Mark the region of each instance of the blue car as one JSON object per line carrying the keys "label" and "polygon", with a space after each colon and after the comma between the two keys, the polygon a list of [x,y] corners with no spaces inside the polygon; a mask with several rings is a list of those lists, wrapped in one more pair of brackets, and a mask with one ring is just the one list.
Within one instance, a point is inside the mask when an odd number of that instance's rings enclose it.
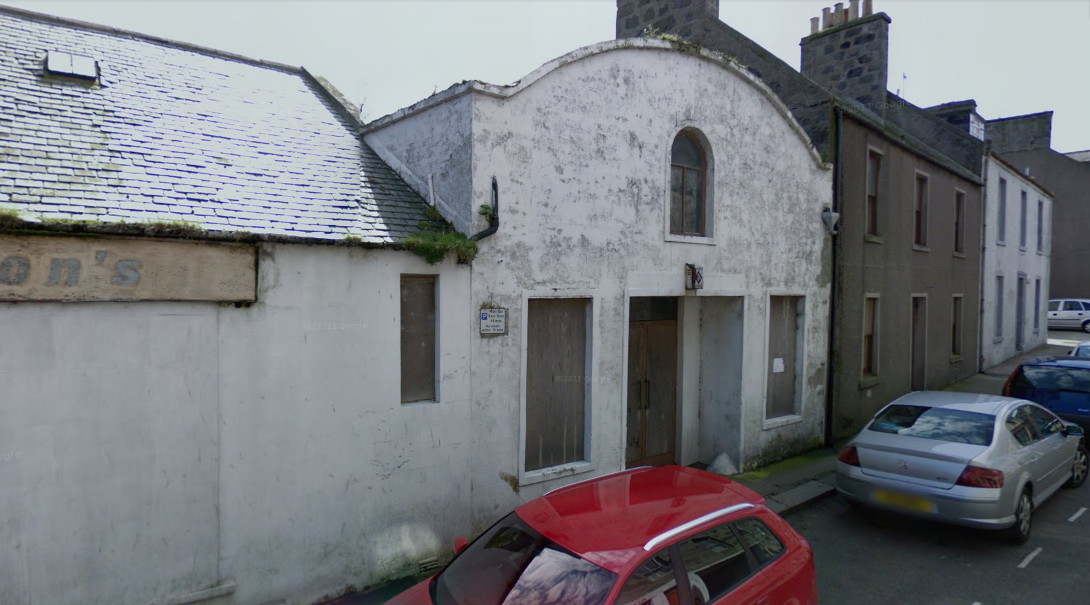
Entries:
{"label": "blue car", "polygon": [[1047,357],[1021,363],[1012,373],[1003,387],[1003,395],[1033,401],[1047,408],[1065,420],[1081,425],[1086,431],[1090,431],[1090,358],[1064,357]]}

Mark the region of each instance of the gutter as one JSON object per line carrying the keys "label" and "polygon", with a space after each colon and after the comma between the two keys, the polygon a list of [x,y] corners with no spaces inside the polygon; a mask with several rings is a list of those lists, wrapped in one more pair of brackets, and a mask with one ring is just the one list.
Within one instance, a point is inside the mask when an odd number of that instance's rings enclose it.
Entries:
{"label": "gutter", "polygon": [[498,203],[498,185],[496,177],[494,175],[491,181],[492,193],[491,206],[492,212],[489,218],[489,227],[471,236],[469,239],[473,241],[478,241],[497,232],[499,226]]}

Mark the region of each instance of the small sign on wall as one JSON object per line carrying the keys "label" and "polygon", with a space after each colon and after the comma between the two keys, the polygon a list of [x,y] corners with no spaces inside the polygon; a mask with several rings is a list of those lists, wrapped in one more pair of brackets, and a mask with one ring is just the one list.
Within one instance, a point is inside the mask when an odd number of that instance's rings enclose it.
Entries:
{"label": "small sign on wall", "polygon": [[690,290],[703,289],[703,268],[692,264],[685,264],[685,288]]}
{"label": "small sign on wall", "polygon": [[501,335],[507,333],[507,321],[505,308],[482,308],[480,311],[480,335]]}

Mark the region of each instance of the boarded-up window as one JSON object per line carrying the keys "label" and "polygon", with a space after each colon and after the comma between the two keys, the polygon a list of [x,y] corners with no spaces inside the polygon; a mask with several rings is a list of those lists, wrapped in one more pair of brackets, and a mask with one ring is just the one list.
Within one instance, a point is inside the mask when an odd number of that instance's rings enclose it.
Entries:
{"label": "boarded-up window", "polygon": [[401,399],[403,403],[436,400],[436,276],[401,276]]}
{"label": "boarded-up window", "polygon": [[875,296],[868,296],[864,299],[863,330],[862,371],[863,376],[878,376],[878,310],[879,298]]}
{"label": "boarded-up window", "polygon": [[766,418],[773,418],[790,415],[797,413],[797,384],[799,372],[802,331],[802,298],[791,296],[771,296],[770,300],[769,343],[768,396],[766,406]]}
{"label": "boarded-up window", "polygon": [[1006,219],[1007,183],[1006,179],[1000,178],[999,181],[997,210],[996,233],[996,240],[997,244],[1003,244],[1005,241]]}
{"label": "boarded-up window", "polygon": [[531,299],[528,306],[525,453],[526,472],[563,464],[585,460],[585,438],[586,406],[589,381],[587,327],[590,301],[586,299]]}

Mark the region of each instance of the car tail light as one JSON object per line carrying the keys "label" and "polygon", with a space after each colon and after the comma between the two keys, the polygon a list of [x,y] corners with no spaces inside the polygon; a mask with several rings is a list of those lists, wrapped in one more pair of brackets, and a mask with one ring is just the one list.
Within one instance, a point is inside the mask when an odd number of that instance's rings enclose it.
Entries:
{"label": "car tail light", "polygon": [[1011,396],[1012,388],[1015,378],[1022,370],[1022,366],[1018,366],[1010,375],[1005,382],[1002,388],[1001,394],[1004,396]]}
{"label": "car tail light", "polygon": [[1004,486],[1004,473],[999,470],[970,465],[964,469],[955,484],[970,487],[993,488],[1000,488]]}
{"label": "car tail light", "polygon": [[840,449],[838,456],[839,461],[853,466],[860,467],[861,465],[856,446],[851,445],[846,445]]}

